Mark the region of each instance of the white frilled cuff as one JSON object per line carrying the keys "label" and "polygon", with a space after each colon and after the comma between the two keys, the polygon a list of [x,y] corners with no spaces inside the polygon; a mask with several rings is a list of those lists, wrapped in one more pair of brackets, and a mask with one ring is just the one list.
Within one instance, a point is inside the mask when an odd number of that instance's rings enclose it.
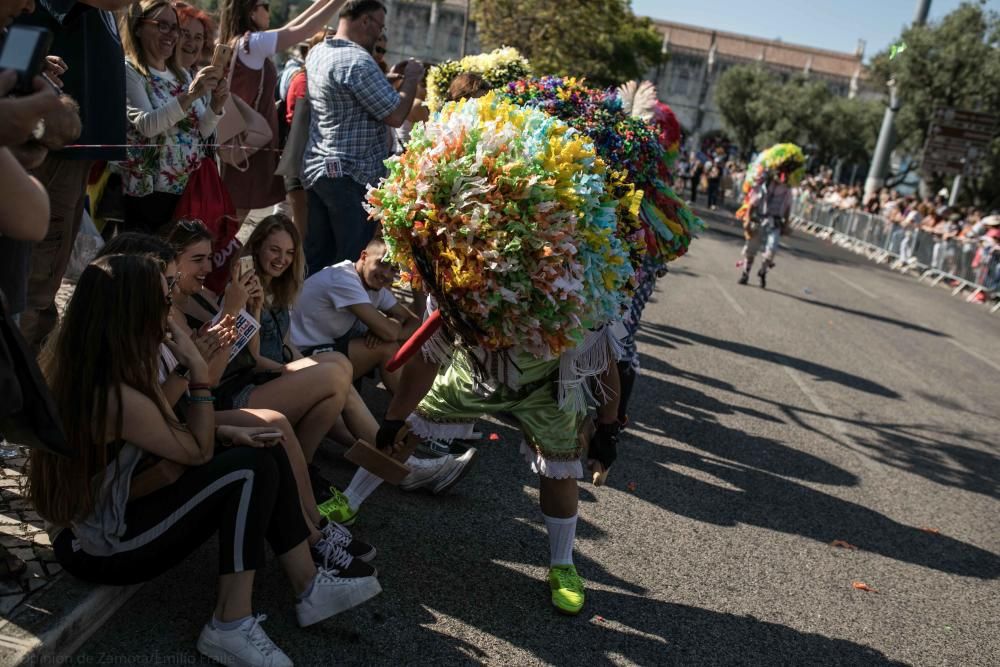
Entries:
{"label": "white frilled cuff", "polygon": [[530,465],[533,472],[541,476],[554,479],[579,479],[583,477],[583,467],[580,458],[569,461],[554,461],[545,458],[524,440],[521,440],[520,451]]}
{"label": "white frilled cuff", "polygon": [[449,443],[455,440],[473,439],[478,437],[474,432],[475,421],[467,422],[432,422],[415,413],[411,413],[406,422],[412,432],[419,437],[425,439],[432,439]]}

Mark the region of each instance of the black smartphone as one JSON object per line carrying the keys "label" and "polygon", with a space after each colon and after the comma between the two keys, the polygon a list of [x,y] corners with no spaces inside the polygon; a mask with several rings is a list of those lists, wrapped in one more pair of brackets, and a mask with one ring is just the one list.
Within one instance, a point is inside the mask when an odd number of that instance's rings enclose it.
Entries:
{"label": "black smartphone", "polygon": [[52,32],[45,28],[32,26],[13,25],[9,28],[0,53],[0,71],[10,69],[17,71],[17,83],[13,91],[14,95],[28,95],[34,91],[33,79],[42,73],[52,41]]}

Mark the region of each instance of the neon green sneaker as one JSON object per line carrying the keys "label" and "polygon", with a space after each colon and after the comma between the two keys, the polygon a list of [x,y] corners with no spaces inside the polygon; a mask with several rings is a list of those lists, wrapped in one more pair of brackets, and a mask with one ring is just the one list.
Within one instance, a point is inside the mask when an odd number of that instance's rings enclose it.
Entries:
{"label": "neon green sneaker", "polygon": [[347,498],[344,494],[334,487],[330,487],[330,490],[333,494],[331,498],[318,505],[318,511],[327,519],[345,526],[349,526],[354,523],[360,510],[351,507]]}
{"label": "neon green sneaker", "polygon": [[574,565],[559,565],[550,567],[548,578],[551,591],[551,599],[553,604],[560,613],[575,615],[579,613],[585,602],[584,586],[582,578],[578,575]]}

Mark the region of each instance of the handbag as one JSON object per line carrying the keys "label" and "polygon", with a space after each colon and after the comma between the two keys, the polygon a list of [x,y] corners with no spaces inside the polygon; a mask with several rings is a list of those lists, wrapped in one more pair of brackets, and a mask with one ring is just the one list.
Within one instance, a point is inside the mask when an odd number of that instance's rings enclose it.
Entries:
{"label": "handbag", "polygon": [[294,111],[293,118],[285,146],[281,158],[275,171],[275,175],[290,178],[301,178],[302,170],[302,162],[309,135],[309,128],[311,116],[311,108],[308,96],[297,100]]}
{"label": "handbag", "polygon": [[242,245],[237,236],[241,222],[236,218],[236,208],[219,174],[214,161],[204,157],[200,164],[190,176],[188,182],[175,210],[174,219],[194,219],[202,221],[212,234],[213,252],[212,256],[213,270],[206,279],[205,286],[216,292],[221,292],[229,279],[231,263],[234,257],[239,256]]}
{"label": "handbag", "polygon": [[[246,171],[249,167],[249,158],[262,148],[269,146],[273,136],[269,123],[256,109],[263,93],[264,71],[262,67],[257,95],[252,106],[232,92],[224,105],[224,111],[217,126],[218,156],[222,162],[241,171]],[[233,51],[233,58],[229,70],[229,84],[231,82],[238,55],[238,46]]]}

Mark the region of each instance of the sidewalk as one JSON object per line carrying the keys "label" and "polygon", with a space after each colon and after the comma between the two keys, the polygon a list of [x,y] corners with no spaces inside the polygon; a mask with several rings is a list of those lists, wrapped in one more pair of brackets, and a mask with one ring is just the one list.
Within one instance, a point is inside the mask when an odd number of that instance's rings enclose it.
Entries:
{"label": "sidewalk", "polygon": [[19,576],[0,580],[0,665],[59,664],[69,659],[73,652],[137,591],[139,587],[102,587],[85,583],[64,572],[56,560],[41,518],[30,506],[24,495],[26,453],[22,449],[17,457],[0,459],[0,543],[27,564],[27,569]]}

